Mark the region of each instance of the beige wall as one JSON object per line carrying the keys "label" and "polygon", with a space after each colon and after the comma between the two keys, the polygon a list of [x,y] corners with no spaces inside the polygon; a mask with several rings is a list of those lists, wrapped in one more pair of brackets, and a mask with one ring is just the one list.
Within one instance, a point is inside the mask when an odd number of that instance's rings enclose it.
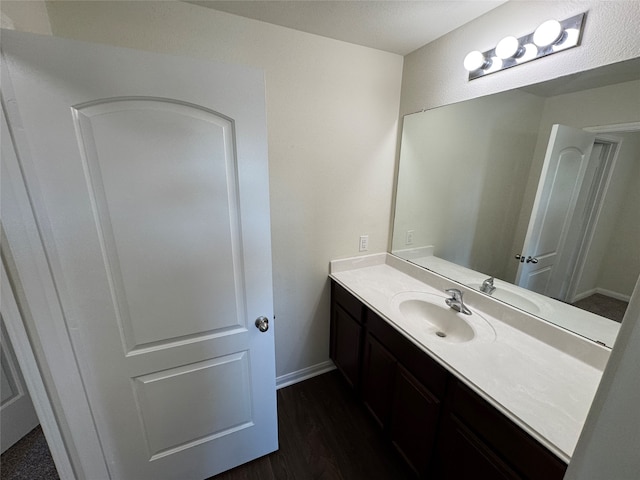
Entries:
{"label": "beige wall", "polygon": [[[640,15],[640,3],[635,0],[602,1],[598,0],[568,1],[546,1],[511,0],[488,13],[406,56],[402,84],[401,114],[413,112],[531,84],[557,77],[640,56],[640,37],[637,33],[637,26]],[[551,18],[564,19],[588,11],[582,39],[582,46],[469,82],[463,66],[463,59],[468,52],[474,50],[484,51],[494,47],[501,38],[508,35],[518,36],[530,33],[542,22]]]}
{"label": "beige wall", "polygon": [[615,220],[599,271],[596,287],[625,296],[630,296],[640,274],[640,132],[635,132],[622,135],[623,140],[610,190],[605,201],[612,204],[609,208],[612,212]]}
{"label": "beige wall", "polygon": [[[251,65],[265,70],[270,172],[277,375],[281,376],[328,360],[329,314],[328,264],[331,259],[358,255],[358,237],[363,234],[369,234],[369,252],[385,252],[388,240],[402,65],[403,57],[264,23],[181,2],[56,2],[47,4],[53,35],[88,41],[203,59]],[[3,1],[2,10],[16,16],[19,6]],[[29,29],[23,21],[19,27]]]}
{"label": "beige wall", "polygon": [[[401,106],[401,114],[413,112],[526,85],[568,74],[640,56],[640,38],[637,27],[640,16],[640,1],[542,1],[536,2],[512,0],[472,22],[405,57]],[[637,414],[637,406],[640,395],[640,378],[637,374],[637,366],[640,359],[640,281],[636,287],[608,366],[565,478],[573,480],[593,480],[605,478],[633,478],[640,469],[640,440],[637,434],[640,429],[640,418]],[[504,36],[526,34],[547,18],[565,18],[589,10],[581,46],[565,52],[473,81],[468,83],[461,62],[467,52],[475,49],[484,50],[491,48]]]}
{"label": "beige wall", "polygon": [[0,25],[2,28],[13,29],[33,33],[46,35],[52,33],[45,1],[34,0],[32,1],[4,1],[0,2]]}
{"label": "beige wall", "polygon": [[[393,251],[432,244],[436,256],[504,280],[508,264],[515,263],[512,256],[506,254],[511,247],[537,138],[537,131],[545,99],[528,93],[516,91],[503,93],[499,97],[489,96],[426,111],[404,117],[393,235]],[[410,247],[405,243],[407,230],[414,230],[414,242]]]}
{"label": "beige wall", "polygon": [[[538,130],[539,132],[524,194],[516,232],[511,250],[516,251],[522,249],[537,190],[539,180],[553,124],[560,124],[579,128],[640,122],[640,80],[591,89],[569,94],[557,95],[546,99]],[[604,214],[603,224],[610,220],[620,203],[614,200],[609,202],[607,209]],[[625,178],[625,169],[618,169],[614,184],[614,189],[620,189],[620,184]],[[517,266],[511,263],[509,277],[515,278]],[[603,251],[607,236],[596,240],[603,245],[595,248]],[[635,278],[628,286],[627,291],[629,295],[635,284]],[[603,227],[604,230],[612,228],[613,224]]]}

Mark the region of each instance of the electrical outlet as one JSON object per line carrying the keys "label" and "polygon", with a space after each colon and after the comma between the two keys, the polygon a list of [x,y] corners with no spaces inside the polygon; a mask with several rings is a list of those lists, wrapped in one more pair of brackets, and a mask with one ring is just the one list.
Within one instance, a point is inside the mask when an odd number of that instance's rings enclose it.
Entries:
{"label": "electrical outlet", "polygon": [[368,235],[361,235],[359,241],[359,251],[361,252],[368,251],[368,242],[369,238]]}
{"label": "electrical outlet", "polygon": [[413,243],[414,234],[414,230],[408,230],[406,233],[406,239],[405,244],[408,245],[412,245]]}

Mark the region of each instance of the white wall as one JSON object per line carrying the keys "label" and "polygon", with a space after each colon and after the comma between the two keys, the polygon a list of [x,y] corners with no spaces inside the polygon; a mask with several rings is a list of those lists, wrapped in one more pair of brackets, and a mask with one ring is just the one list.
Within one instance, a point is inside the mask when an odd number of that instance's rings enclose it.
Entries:
{"label": "white wall", "polygon": [[[632,1],[603,2],[591,0],[582,2],[566,1],[547,2],[511,1],[453,32],[405,57],[401,106],[401,113],[408,113],[509,89],[640,56],[640,38],[637,27],[640,16],[640,2]],[[617,341],[566,476],[570,480],[593,480],[606,478],[627,479],[637,478],[640,467],[640,416],[637,411],[640,400],[640,377],[636,369],[640,361],[640,283],[635,290]],[[490,49],[502,36],[528,34],[541,22],[551,17],[566,18],[585,10],[589,10],[581,46],[574,49],[470,82],[466,81],[466,73],[462,68],[462,60],[468,51]]]}
{"label": "white wall", "polygon": [[[358,255],[358,236],[369,234],[369,252],[385,252],[388,242],[400,90],[403,57],[396,55],[296,31],[181,2],[55,2],[47,3],[51,29],[54,35],[88,41],[203,59],[250,65],[265,69],[269,149],[277,375],[281,376],[328,360],[329,314],[328,264],[331,259]],[[4,0],[1,8],[11,17],[21,7]],[[22,22],[18,28],[30,29]]]}

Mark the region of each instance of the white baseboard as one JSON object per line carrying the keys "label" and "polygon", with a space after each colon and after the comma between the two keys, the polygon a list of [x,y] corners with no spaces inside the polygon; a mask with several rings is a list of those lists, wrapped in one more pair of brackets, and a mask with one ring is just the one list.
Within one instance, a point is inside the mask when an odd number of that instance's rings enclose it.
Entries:
{"label": "white baseboard", "polygon": [[333,370],[337,368],[331,360],[327,360],[327,361],[286,374],[276,377],[276,390],[302,381]]}
{"label": "white baseboard", "polygon": [[581,293],[577,295],[572,299],[570,303],[574,303],[590,296],[597,293],[619,300],[627,302],[631,301],[630,300],[630,296],[626,295],[613,291],[597,287],[587,291]]}
{"label": "white baseboard", "polygon": [[595,288],[588,290],[575,295],[573,298],[568,301],[568,303],[574,303],[590,296],[596,293],[598,293],[596,288]]}
{"label": "white baseboard", "polygon": [[627,302],[631,301],[630,300],[630,295],[626,295],[613,291],[605,289],[600,288],[596,288],[597,293],[619,300]]}

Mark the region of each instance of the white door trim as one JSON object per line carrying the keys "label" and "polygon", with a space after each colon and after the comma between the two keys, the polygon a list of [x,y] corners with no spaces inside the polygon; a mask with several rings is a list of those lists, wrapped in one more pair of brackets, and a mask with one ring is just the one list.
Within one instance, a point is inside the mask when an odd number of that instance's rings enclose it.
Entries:
{"label": "white door trim", "polygon": [[567,289],[566,301],[573,303],[577,301],[577,289],[583,274],[586,266],[587,254],[589,251],[595,235],[596,227],[601,216],[605,198],[609,189],[612,178],[617,162],[618,156],[623,140],[619,137],[615,137],[608,135],[597,135],[594,143],[606,144],[611,146],[606,158],[604,168],[598,181],[601,185],[593,204],[588,206],[589,214],[583,226],[583,232],[582,239],[573,266],[570,270],[570,274],[569,283]]}
{"label": "white door trim", "polygon": [[8,336],[13,347],[16,359],[23,374],[25,383],[46,439],[59,476],[63,480],[76,478],[73,469],[69,456],[65,447],[61,432],[57,422],[32,349],[22,319],[4,263],[0,263],[2,303],[2,312]]}
{"label": "white door trim", "polygon": [[[2,242],[3,258],[8,259],[6,277],[15,287],[17,305],[22,305],[22,320],[7,315],[7,330],[17,353],[22,352],[18,358],[38,415],[43,411],[42,423],[48,430],[47,440],[62,479],[109,479],[106,462],[95,427],[78,367],[43,245],[41,233],[32,208],[33,199],[27,190],[22,174],[22,164],[30,159],[16,158],[16,144],[26,146],[20,128],[10,129],[6,116],[10,116],[17,125],[21,124],[15,105],[10,79],[3,58],[2,65],[2,163]],[[35,367],[19,357],[33,355]],[[43,388],[34,388],[39,380]],[[5,290],[5,275],[3,275],[3,293]],[[24,147],[21,152],[29,152]],[[45,343],[40,338],[48,338]],[[74,407],[65,409],[65,405]]]}
{"label": "white door trim", "polygon": [[640,131],[640,122],[629,122],[627,123],[586,127],[582,129],[586,131],[594,133],[622,133],[635,132]]}

